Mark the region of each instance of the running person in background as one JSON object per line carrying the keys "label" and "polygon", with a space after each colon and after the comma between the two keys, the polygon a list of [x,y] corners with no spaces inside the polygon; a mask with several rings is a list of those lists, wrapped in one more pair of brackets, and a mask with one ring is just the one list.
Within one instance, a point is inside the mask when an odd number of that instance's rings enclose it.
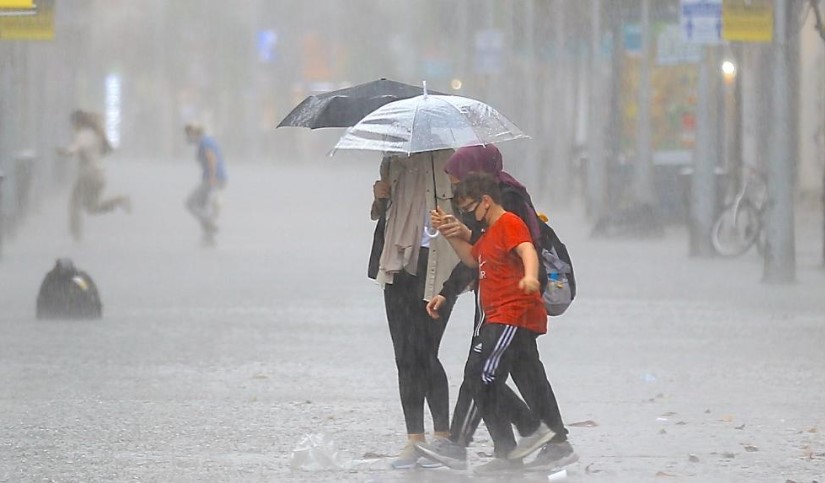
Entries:
{"label": "running person in background", "polygon": [[74,139],[69,146],[58,148],[58,153],[65,156],[77,156],[78,160],[77,177],[72,190],[69,206],[69,218],[70,232],[75,241],[82,240],[82,212],[93,215],[109,212],[118,207],[127,212],[131,212],[131,201],[129,197],[120,195],[105,200],[101,200],[106,183],[105,168],[102,158],[113,150],[102,126],[99,115],[90,111],[76,110],[69,116],[74,133]]}
{"label": "running person in background", "polygon": [[227,182],[227,177],[225,163],[220,150],[214,139],[206,135],[202,126],[190,123],[185,126],[185,132],[188,143],[197,145],[196,159],[202,170],[201,181],[186,200],[186,206],[189,211],[201,224],[204,245],[211,246],[215,244],[215,236],[218,230],[217,221],[221,203],[221,194]]}

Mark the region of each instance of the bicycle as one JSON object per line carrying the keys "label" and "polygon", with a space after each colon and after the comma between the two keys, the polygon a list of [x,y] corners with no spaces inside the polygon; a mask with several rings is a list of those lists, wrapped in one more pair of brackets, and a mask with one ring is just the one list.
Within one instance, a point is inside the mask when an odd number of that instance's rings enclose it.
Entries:
{"label": "bicycle", "polygon": [[719,255],[727,257],[733,257],[745,254],[755,243],[760,253],[764,245],[763,216],[768,201],[767,184],[762,173],[755,169],[751,168],[746,173],[745,180],[731,202],[724,207],[718,216],[713,226],[712,233],[712,243],[714,248]]}

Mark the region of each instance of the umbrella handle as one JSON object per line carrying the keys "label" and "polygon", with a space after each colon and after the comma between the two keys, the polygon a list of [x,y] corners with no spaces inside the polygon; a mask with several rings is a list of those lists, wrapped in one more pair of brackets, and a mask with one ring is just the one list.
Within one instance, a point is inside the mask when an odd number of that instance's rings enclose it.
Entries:
{"label": "umbrella handle", "polygon": [[433,229],[434,232],[429,231],[432,229],[429,227],[425,227],[425,233],[431,238],[435,238],[439,235],[439,231],[437,229]]}

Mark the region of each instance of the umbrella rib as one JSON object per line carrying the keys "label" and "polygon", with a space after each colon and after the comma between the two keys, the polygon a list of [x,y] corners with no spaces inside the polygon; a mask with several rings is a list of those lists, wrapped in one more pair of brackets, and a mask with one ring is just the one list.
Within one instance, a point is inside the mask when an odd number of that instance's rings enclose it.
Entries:
{"label": "umbrella rib", "polygon": [[410,154],[409,151],[412,150],[412,144],[413,136],[412,134],[414,130],[415,122],[419,112],[421,101],[417,102],[410,126],[410,132],[408,148],[408,155]]}

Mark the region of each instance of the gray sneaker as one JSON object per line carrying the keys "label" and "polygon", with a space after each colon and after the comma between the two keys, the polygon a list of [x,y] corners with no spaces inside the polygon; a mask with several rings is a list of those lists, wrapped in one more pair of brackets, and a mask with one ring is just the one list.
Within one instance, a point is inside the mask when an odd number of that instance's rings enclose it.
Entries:
{"label": "gray sneaker", "polygon": [[402,450],[397,458],[391,462],[392,468],[400,470],[403,469],[411,469],[416,467],[420,456],[416,450],[413,442],[409,442]]}
{"label": "gray sneaker", "polygon": [[538,450],[554,437],[555,433],[542,422],[536,430],[531,434],[520,439],[516,448],[511,451],[507,456],[507,458],[513,460],[522,458]]}
{"label": "gray sneaker", "polygon": [[572,446],[568,441],[557,443],[547,443],[538,454],[534,460],[526,465],[527,469],[538,471],[558,469],[576,462],[579,458]]}
{"label": "gray sneaker", "polygon": [[467,455],[466,448],[446,438],[437,438],[431,443],[420,442],[415,444],[419,454],[428,458],[441,463],[453,469],[462,470],[467,468]]}
{"label": "gray sneaker", "polygon": [[473,473],[480,476],[489,475],[493,475],[511,472],[519,472],[523,470],[523,463],[521,459],[514,459],[496,458],[488,462],[473,469]]}

